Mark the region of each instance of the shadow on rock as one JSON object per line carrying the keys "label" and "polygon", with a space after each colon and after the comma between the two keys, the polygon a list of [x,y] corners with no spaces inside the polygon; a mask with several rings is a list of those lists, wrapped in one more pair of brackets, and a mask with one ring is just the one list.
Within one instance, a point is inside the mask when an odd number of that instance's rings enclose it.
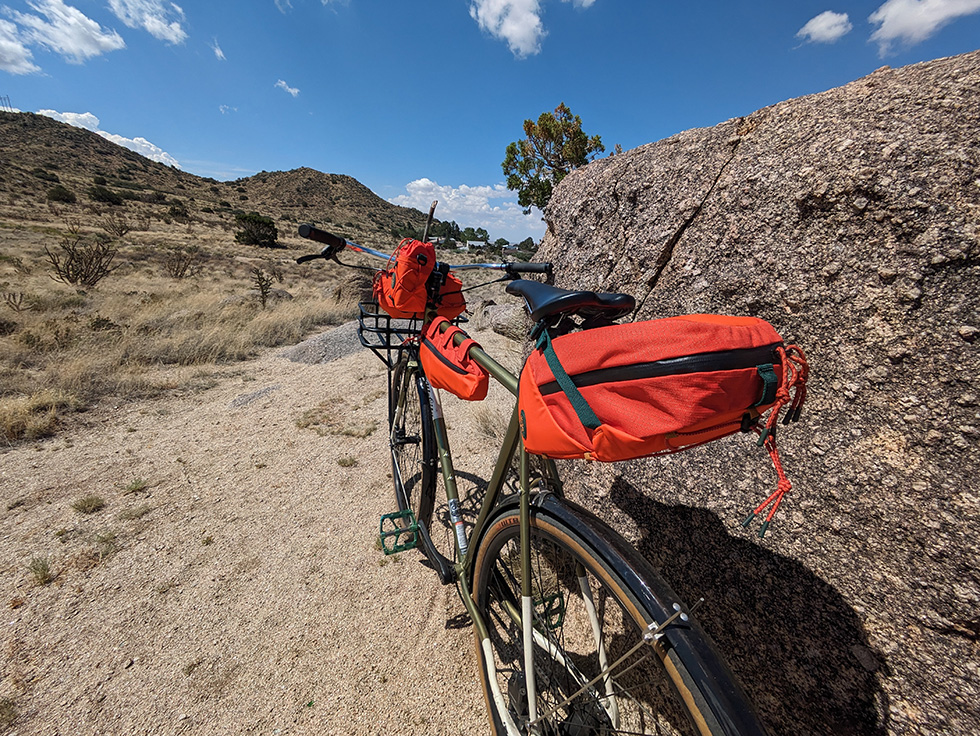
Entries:
{"label": "shadow on rock", "polygon": [[636,547],[662,574],[686,602],[706,598],[697,616],[723,652],[773,733],[789,736],[826,735],[874,736],[887,733],[888,704],[877,674],[884,674],[883,658],[872,652],[858,616],[834,588],[792,559],[777,555],[751,542],[732,537],[716,514],[701,509],[657,503],[620,478],[612,485],[608,499],[646,532]]}

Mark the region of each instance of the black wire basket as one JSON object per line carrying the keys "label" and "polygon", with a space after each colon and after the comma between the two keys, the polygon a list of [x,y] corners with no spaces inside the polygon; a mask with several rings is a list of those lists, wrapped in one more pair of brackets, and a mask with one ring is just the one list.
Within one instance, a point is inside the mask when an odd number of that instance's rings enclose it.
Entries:
{"label": "black wire basket", "polygon": [[376,301],[359,302],[358,327],[358,336],[362,345],[368,348],[385,363],[389,371],[393,370],[401,351],[407,349],[418,340],[422,325],[422,319],[395,319],[381,309]]}

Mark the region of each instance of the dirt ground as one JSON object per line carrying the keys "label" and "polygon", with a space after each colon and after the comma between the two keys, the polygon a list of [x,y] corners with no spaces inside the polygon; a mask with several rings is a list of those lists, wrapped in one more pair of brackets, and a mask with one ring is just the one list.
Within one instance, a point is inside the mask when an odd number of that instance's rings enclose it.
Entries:
{"label": "dirt ground", "polygon": [[[17,711],[8,734],[464,734],[488,732],[468,619],[454,589],[441,586],[415,550],[387,559],[376,547],[380,514],[395,510],[385,437],[384,365],[368,351],[291,349],[224,368],[198,392],[183,397],[96,407],[75,427],[54,438],[18,446],[0,454],[0,578],[3,606],[0,696]],[[504,421],[506,397],[500,391],[476,406],[445,397],[454,453],[482,456],[467,472],[489,476],[488,439],[475,429],[477,415]],[[516,358],[516,346],[491,333],[473,332],[487,347]],[[89,494],[103,498],[105,508],[84,514],[72,505]],[[54,580],[41,586],[29,566],[47,562]],[[301,362],[316,354],[326,363]]]}

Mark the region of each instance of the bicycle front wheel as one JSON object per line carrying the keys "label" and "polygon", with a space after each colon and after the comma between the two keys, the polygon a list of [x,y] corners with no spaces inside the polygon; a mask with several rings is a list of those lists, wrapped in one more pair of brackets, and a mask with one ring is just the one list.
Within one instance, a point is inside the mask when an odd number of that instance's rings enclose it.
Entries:
{"label": "bicycle front wheel", "polygon": [[411,510],[419,521],[428,527],[431,521],[434,503],[436,475],[436,452],[428,383],[415,364],[405,355],[396,365],[392,378],[393,396],[390,407],[389,425],[393,476],[396,500],[399,511]]}
{"label": "bicycle front wheel", "polygon": [[[683,608],[663,579],[610,528],[584,510],[551,496],[535,502],[531,517],[531,596],[533,677],[526,670],[522,611],[519,509],[512,507],[497,513],[481,537],[474,568],[473,598],[489,630],[489,641],[477,643],[484,693],[496,734],[509,734],[765,734],[744,694],[702,630],[686,613],[654,635],[649,629]],[[532,681],[537,718],[531,717],[528,692]]]}

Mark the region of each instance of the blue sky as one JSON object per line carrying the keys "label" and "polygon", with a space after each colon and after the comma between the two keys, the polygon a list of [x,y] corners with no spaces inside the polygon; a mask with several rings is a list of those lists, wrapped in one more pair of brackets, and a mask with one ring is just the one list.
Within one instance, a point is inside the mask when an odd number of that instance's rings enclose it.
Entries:
{"label": "blue sky", "polygon": [[539,213],[523,216],[513,193],[506,190],[500,165],[506,145],[522,136],[522,122],[564,102],[581,117],[586,133],[600,135],[609,153],[617,143],[627,150],[693,127],[709,126],[783,100],[839,86],[885,65],[896,67],[980,48],[980,0],[770,0],[686,3],[633,0],[212,0],[0,0],[0,94],[13,109],[47,114],[100,132],[116,141],[195,174],[227,179],[304,166],[353,176],[387,200],[426,209],[433,198],[440,200],[437,216],[514,240],[544,233]]}

